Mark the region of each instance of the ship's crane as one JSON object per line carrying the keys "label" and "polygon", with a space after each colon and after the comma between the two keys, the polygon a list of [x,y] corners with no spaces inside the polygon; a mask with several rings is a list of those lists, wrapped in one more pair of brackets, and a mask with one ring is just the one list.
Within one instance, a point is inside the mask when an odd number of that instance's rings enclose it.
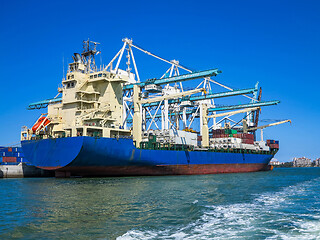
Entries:
{"label": "ship's crane", "polygon": [[[255,111],[254,122],[254,126],[257,127],[258,125],[260,111],[259,109]],[[262,89],[261,87],[260,87],[258,99],[258,103],[259,102],[261,101]]]}
{"label": "ship's crane", "polygon": [[[138,81],[134,82],[141,87],[146,87],[149,83],[148,81],[140,82],[137,66],[133,54],[132,48],[137,49],[153,57],[170,64],[171,66],[160,79],[154,79],[153,84],[160,87],[160,85],[167,85],[171,83],[180,83],[180,88],[182,92],[183,90],[181,82],[194,79],[205,78],[202,82],[208,93],[211,92],[210,81],[229,90],[230,92],[204,94],[200,96],[194,96],[190,97],[190,101],[197,101],[197,105],[203,101],[210,101],[214,107],[213,99],[223,97],[242,95],[251,98],[245,94],[251,93],[256,90],[252,89],[235,90],[213,80],[209,77],[222,73],[217,69],[212,69],[204,71],[194,71],[182,65],[176,60],[172,60],[170,61],[156,55],[132,43],[132,40],[125,38],[123,46],[120,50],[107,66],[108,67],[103,68],[117,74],[118,72],[120,62],[124,52],[127,50],[129,55],[131,58]],[[133,109],[129,106],[132,101],[132,93],[126,96],[127,92],[132,92],[133,86],[132,81],[130,84],[123,86],[124,94],[125,95],[123,99],[128,102],[124,102],[123,106],[125,116],[124,119],[128,119],[127,114],[131,115],[130,111]],[[99,43],[87,40],[88,41],[84,41],[84,52],[81,54],[83,58],[93,57],[97,52],[96,47]],[[51,100],[29,105],[29,109],[41,108],[51,104]],[[154,102],[150,103],[144,103],[143,107],[148,112],[153,111],[147,108],[154,106],[158,108],[159,102]],[[172,99],[166,104],[168,105],[177,103],[180,104],[180,99]],[[94,63],[94,59],[87,59],[87,64]],[[179,69],[181,69],[187,72],[187,74],[180,74]],[[161,112],[165,112],[167,108],[161,107]],[[62,100],[60,98],[53,100],[57,103]],[[112,65],[116,61],[116,68],[112,69]],[[93,45],[93,49],[89,49],[91,44]],[[161,115],[167,115],[171,113],[164,113]],[[200,106],[195,106],[199,110]],[[168,100],[166,100],[161,103],[163,104]],[[196,87],[200,87],[201,83]]]}
{"label": "ship's crane", "polygon": [[[226,111],[230,110],[241,109],[245,109],[257,107],[269,106],[278,104],[280,101],[275,100],[277,101],[267,101],[256,103],[243,104],[224,106],[218,107],[208,108],[208,112]],[[186,114],[190,114],[194,113],[194,110],[189,110],[191,111],[187,111]],[[130,122],[132,121],[132,118],[130,118],[126,119]],[[156,117],[161,117],[161,115],[157,115]],[[179,114],[182,114],[182,112],[179,112]],[[147,119],[151,117],[146,117]],[[169,115],[171,115],[170,112]],[[248,111],[247,109],[246,111]]]}
{"label": "ship's crane", "polygon": [[209,147],[209,138],[208,119],[210,118],[214,118],[225,116],[229,116],[229,117],[236,114],[254,110],[258,109],[258,107],[252,108],[247,108],[230,112],[223,113],[210,115],[208,117],[208,110],[206,105],[204,104],[203,103],[202,108],[203,116],[201,132],[202,138],[202,147]]}
{"label": "ship's crane", "polygon": [[148,98],[149,99],[140,100],[141,105],[142,104],[147,103],[157,102],[161,101],[166,100],[177,98],[181,98],[182,97],[187,96],[201,92],[207,93],[205,92],[207,91],[203,88],[199,88],[201,89],[196,89],[188,91],[178,93],[174,94],[166,95],[158,97]]}
{"label": "ship's crane", "polygon": [[[196,96],[191,96],[189,99],[189,101],[195,102],[193,101],[199,101],[213,99],[221,98],[226,97],[236,96],[246,94],[250,94],[256,91],[256,89],[255,88],[251,88],[247,89],[243,89],[230,91],[226,92],[214,93]],[[152,102],[154,103],[144,104],[143,103],[143,107],[147,107],[156,106],[160,103],[158,102]],[[175,103],[179,103],[180,100],[178,99],[173,99],[169,101],[170,104]]]}
{"label": "ship's crane", "polygon": [[257,127],[249,128],[248,127],[248,131],[254,131],[259,129],[263,129],[269,127],[278,125],[283,124],[289,122],[291,123],[291,120],[286,120],[278,122],[265,125]]}
{"label": "ship's crane", "polygon": [[[211,84],[214,84],[224,88],[231,92],[231,94],[222,94],[219,97],[223,97],[241,95],[252,100],[253,104],[257,102],[256,98],[246,95],[251,92],[245,91],[239,94],[238,90],[229,87],[211,78],[213,76],[215,76],[221,72],[217,69],[213,69],[205,71],[196,72],[190,68],[183,66],[178,60],[168,60],[146,50],[134,44],[133,43],[132,39],[125,38],[123,40],[123,46],[104,69],[117,74],[122,73],[119,68],[125,52],[128,51],[126,56],[128,60],[126,63],[128,65],[127,72],[133,76],[129,83],[123,87],[124,93],[123,97],[124,101],[123,106],[124,118],[123,127],[127,130],[127,123],[130,123],[130,114],[132,117],[133,103],[133,87],[136,83],[141,87],[148,86],[150,81],[141,82],[133,52],[133,48],[164,62],[170,64],[170,68],[163,74],[161,78],[157,79],[152,83],[153,87],[148,88],[147,93],[143,93],[144,97],[149,93],[161,93],[161,89],[160,85],[166,85],[168,88],[170,83],[179,83],[180,87],[180,91],[184,91],[182,84],[183,81],[202,78],[202,80],[196,88],[202,87],[206,88],[208,95],[196,96],[190,97],[191,101],[189,103],[193,101],[195,102],[188,105],[182,105],[180,99],[174,100],[158,102],[146,103],[142,105],[142,115],[144,124],[146,124],[148,118],[155,119],[156,117],[156,113],[159,109],[161,113],[161,121],[163,129],[167,129],[168,121],[171,121],[166,117],[172,114],[169,112],[174,108],[178,109],[178,105],[186,111],[192,107],[196,109],[196,113],[188,120],[186,114],[183,114],[182,119],[185,127],[187,120],[189,126],[193,123],[194,119],[200,117],[200,125],[201,127],[202,115],[201,104],[208,104],[208,107],[215,107],[214,97],[218,99],[218,95],[212,96]],[[132,61],[134,72],[137,80],[134,79],[134,75],[130,73],[131,68],[129,66],[131,59]],[[180,74],[179,70],[187,71],[187,74]],[[212,70],[215,72],[207,75],[205,74]],[[177,116],[177,112],[175,111],[175,116]],[[116,68],[112,68],[114,64]],[[192,99],[197,97],[200,99]],[[163,89],[162,92],[167,90]],[[153,91],[149,91],[150,88]]]}
{"label": "ship's crane", "polygon": [[[159,85],[174,83],[200,78],[212,76],[216,76],[218,74],[222,72],[217,69],[209,69],[211,70],[200,71],[186,74],[182,75],[165,78],[160,79],[156,79],[152,81],[152,84]],[[123,90],[127,90],[132,89],[134,84],[128,84],[123,87]],[[144,82],[135,83],[141,87],[143,87],[147,85],[148,83],[148,81]]]}
{"label": "ship's crane", "polygon": [[222,111],[232,110],[239,109],[254,107],[258,107],[267,106],[276,105],[280,103],[280,101],[276,100],[272,101],[266,101],[254,103],[244,104],[233,105],[225,106],[213,107],[208,109],[209,112]]}
{"label": "ship's crane", "polygon": [[259,107],[254,107],[252,108],[247,108],[240,110],[229,112],[218,114],[208,115],[207,118],[215,118],[225,116],[231,116],[236,114],[241,113],[252,111],[260,109]]}
{"label": "ship's crane", "polygon": [[255,131],[259,129],[261,130],[261,141],[263,141],[263,129],[269,127],[278,125],[283,124],[289,122],[290,122],[291,125],[291,120],[284,120],[282,121],[277,122],[269,124],[267,124],[262,126],[250,128],[245,129],[247,128],[245,127],[243,128],[244,132],[251,131]]}

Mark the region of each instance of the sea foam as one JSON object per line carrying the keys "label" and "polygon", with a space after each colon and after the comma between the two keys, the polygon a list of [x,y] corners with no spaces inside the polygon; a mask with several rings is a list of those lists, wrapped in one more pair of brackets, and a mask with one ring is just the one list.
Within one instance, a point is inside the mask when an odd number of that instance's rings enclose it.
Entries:
{"label": "sea foam", "polygon": [[[313,211],[302,209],[308,213],[296,213],[295,209],[304,207],[301,202],[309,194],[313,194],[310,189],[315,190],[319,190],[320,177],[311,181],[307,181],[283,188],[279,191],[273,192],[268,192],[258,195],[249,203],[239,203],[223,205],[214,205],[206,206],[202,216],[197,220],[185,226],[175,227],[170,227],[164,230],[144,230],[134,229],[117,238],[117,240],[128,240],[139,239],[143,240],[154,239],[168,239],[177,240],[184,239],[188,240],[199,239],[286,239],[320,239],[320,224],[319,209]],[[312,204],[320,204],[320,200],[315,198]],[[193,204],[198,204],[198,202],[193,202]]]}

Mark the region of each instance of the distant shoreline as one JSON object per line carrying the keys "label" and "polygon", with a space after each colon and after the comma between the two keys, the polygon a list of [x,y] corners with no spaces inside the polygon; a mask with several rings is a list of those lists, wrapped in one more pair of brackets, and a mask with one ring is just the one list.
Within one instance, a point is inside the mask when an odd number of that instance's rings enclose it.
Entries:
{"label": "distant shoreline", "polygon": [[317,168],[320,166],[294,166],[291,164],[292,165],[286,164],[282,164],[280,165],[271,165],[275,168]]}

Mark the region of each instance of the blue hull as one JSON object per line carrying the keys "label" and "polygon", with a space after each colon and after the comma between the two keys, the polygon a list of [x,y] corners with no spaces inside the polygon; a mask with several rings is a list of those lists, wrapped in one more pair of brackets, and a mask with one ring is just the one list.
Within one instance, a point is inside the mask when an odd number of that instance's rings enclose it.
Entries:
{"label": "blue hull", "polygon": [[64,138],[23,141],[21,142],[25,156],[31,163],[40,168],[52,170],[70,175],[89,176],[152,175],[189,174],[204,174],[234,172],[245,172],[267,170],[268,164],[274,155],[270,154],[257,154],[218,152],[200,151],[187,151],[157,150],[137,149],[134,145],[132,139],[101,138],[87,137],[70,137]]}

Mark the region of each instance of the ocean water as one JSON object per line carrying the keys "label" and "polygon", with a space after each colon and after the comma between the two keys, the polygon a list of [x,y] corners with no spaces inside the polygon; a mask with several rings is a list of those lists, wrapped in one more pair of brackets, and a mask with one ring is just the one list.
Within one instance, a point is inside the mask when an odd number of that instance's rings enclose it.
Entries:
{"label": "ocean water", "polygon": [[320,168],[282,168],[268,172],[190,176],[141,177],[106,178],[74,178],[66,179],[44,178],[22,179],[1,179],[0,196],[1,201],[0,230],[0,239],[115,239],[120,240],[143,239],[297,239],[320,239]]}

